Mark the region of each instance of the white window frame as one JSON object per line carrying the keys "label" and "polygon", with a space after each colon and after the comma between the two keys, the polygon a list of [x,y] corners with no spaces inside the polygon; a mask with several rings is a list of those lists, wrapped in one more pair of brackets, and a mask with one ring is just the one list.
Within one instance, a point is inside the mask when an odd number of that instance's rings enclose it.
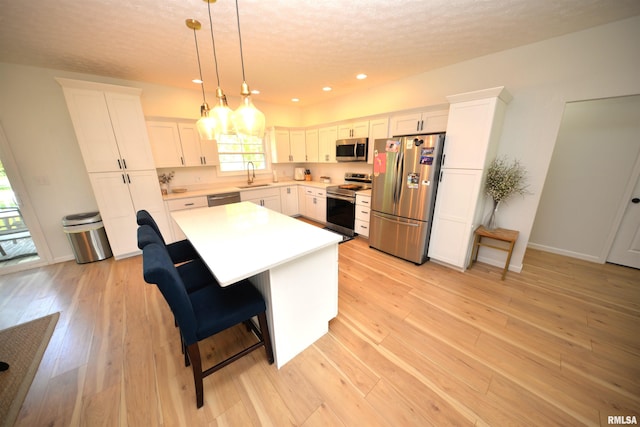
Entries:
{"label": "white window frame", "polygon": [[225,145],[216,143],[218,148],[219,164],[217,168],[217,175],[221,177],[236,176],[245,175],[247,172],[247,160],[243,160],[243,168],[240,170],[223,171],[223,163],[221,156],[225,154],[244,154],[248,155],[255,154],[263,154],[265,159],[265,169],[260,169],[256,168],[255,173],[258,175],[264,175],[272,173],[270,150],[267,149],[266,138],[262,137],[262,151],[253,153],[249,152],[245,153],[226,152],[221,149]]}

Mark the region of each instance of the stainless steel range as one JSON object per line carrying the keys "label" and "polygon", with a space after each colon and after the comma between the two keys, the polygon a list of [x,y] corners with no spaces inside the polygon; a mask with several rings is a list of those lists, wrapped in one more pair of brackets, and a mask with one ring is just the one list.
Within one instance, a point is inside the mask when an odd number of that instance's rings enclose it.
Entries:
{"label": "stainless steel range", "polygon": [[348,236],[355,236],[355,206],[356,192],[371,189],[372,178],[371,174],[357,173],[350,173],[345,173],[344,184],[326,187],[327,208],[326,212],[327,228]]}

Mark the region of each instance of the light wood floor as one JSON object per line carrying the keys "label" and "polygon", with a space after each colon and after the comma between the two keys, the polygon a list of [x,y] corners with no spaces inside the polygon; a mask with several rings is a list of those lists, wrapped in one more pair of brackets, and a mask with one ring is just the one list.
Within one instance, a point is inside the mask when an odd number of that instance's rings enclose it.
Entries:
{"label": "light wood floor", "polygon": [[[609,415],[640,416],[640,271],[617,266],[599,265],[532,250],[527,251],[522,274],[510,273],[500,282],[500,269],[478,263],[464,274],[428,261],[419,267],[368,248],[367,241],[359,238],[340,245],[339,316],[330,323],[330,332],[280,370],[267,363],[261,349],[205,379],[205,406],[197,411],[190,368],[184,367],[173,318],[156,288],[141,279],[141,257],[82,265],[69,262],[0,277],[0,329],[57,311],[62,315],[20,414],[17,426],[286,426],[528,425],[533,426],[607,425]],[[229,344],[250,339],[243,328],[236,328],[206,343],[209,360],[221,357]]]}

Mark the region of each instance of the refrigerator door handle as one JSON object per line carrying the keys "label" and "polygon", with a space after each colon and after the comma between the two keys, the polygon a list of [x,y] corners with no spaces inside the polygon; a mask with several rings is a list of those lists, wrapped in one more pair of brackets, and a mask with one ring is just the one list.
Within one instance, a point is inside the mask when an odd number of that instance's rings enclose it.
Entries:
{"label": "refrigerator door handle", "polygon": [[402,190],[403,181],[404,161],[404,151],[400,150],[398,155],[396,159],[397,160],[396,167],[396,176],[394,194],[394,202],[397,203],[399,202]]}
{"label": "refrigerator door handle", "polygon": [[372,216],[379,218],[383,220],[392,222],[412,227],[419,227],[421,223],[413,221],[399,218],[398,217],[390,216],[375,212],[372,212]]}

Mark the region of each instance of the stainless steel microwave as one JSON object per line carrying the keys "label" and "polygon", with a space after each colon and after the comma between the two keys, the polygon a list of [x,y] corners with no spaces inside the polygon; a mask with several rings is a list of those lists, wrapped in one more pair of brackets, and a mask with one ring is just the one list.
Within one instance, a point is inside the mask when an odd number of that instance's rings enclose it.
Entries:
{"label": "stainless steel microwave", "polygon": [[367,161],[368,145],[368,138],[351,138],[347,139],[341,139],[336,141],[336,160],[339,162]]}

